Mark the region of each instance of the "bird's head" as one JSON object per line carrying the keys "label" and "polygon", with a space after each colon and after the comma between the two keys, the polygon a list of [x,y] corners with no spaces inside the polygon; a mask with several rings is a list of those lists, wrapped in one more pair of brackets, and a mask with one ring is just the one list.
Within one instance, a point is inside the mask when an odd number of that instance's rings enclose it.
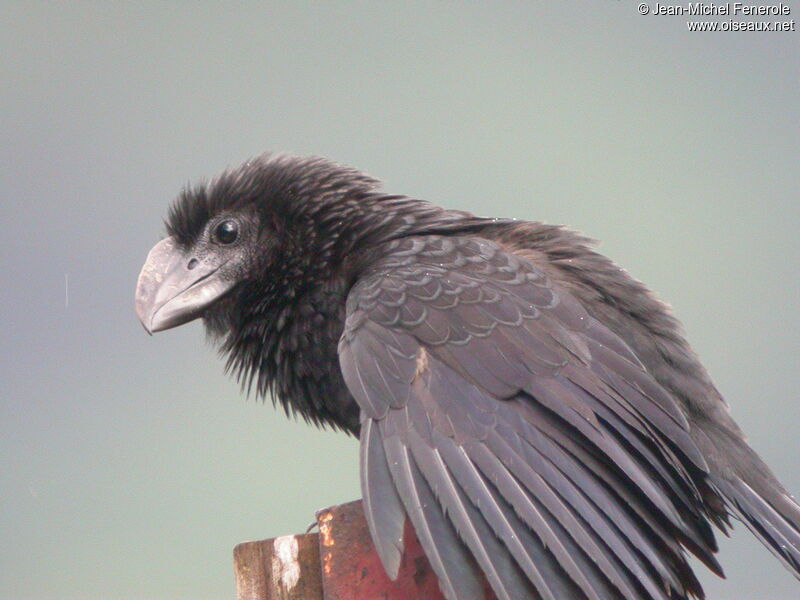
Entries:
{"label": "bird's head", "polygon": [[136,292],[136,311],[146,330],[152,334],[202,317],[207,330],[221,345],[221,351],[228,356],[227,366],[248,389],[254,381],[259,396],[269,391],[289,410],[296,410],[314,422],[328,422],[352,432],[358,429],[358,411],[346,390],[337,367],[337,344],[343,328],[347,293],[364,269],[381,256],[381,245],[395,238],[422,233],[449,233],[485,225],[485,221],[459,211],[449,211],[417,199],[382,192],[376,179],[321,158],[266,154],[225,172],[208,183],[186,188],[174,203],[165,222],[168,236],[153,247],[139,275]]}
{"label": "bird's head", "polygon": [[378,182],[358,171],[317,158],[265,155],[228,171],[207,183],[185,189],[172,206],[166,222],[168,236],[152,248],[139,276],[136,293],[136,310],[145,329],[151,333],[171,328],[204,316],[212,332],[221,333],[244,297],[249,298],[248,307],[253,308],[265,303],[290,301],[313,275],[331,267],[331,261],[342,261],[350,248],[366,234],[379,228],[381,220],[373,217],[381,212],[376,203]]}

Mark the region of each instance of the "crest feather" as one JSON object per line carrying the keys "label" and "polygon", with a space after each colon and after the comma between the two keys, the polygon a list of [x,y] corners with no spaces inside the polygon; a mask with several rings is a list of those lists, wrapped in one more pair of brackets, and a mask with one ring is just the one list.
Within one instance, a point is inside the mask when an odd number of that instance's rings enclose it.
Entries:
{"label": "crest feather", "polygon": [[180,245],[189,246],[195,241],[211,218],[225,211],[234,210],[248,204],[254,204],[259,209],[306,210],[312,207],[304,199],[322,200],[355,192],[367,193],[378,190],[381,182],[357,170],[317,156],[304,157],[286,154],[271,154],[267,153],[249,160],[237,167],[225,171],[210,181],[188,186],[181,192],[170,208],[165,224],[168,235],[174,237]]}

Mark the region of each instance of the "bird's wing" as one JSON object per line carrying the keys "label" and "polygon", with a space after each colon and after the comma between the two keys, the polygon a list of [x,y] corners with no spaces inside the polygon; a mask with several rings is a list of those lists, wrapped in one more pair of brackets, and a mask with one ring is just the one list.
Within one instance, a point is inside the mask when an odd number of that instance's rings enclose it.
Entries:
{"label": "bird's wing", "polygon": [[392,241],[385,257],[356,283],[348,298],[346,326],[339,345],[340,365],[348,387],[361,409],[361,474],[366,516],[375,545],[390,576],[397,574],[403,547],[402,528],[407,514],[449,600],[482,598],[477,563],[499,599],[674,599],[703,593],[686,560],[685,547],[718,572],[713,535],[704,514],[695,481],[705,475],[706,463],[689,436],[687,422],[670,395],[655,382],[627,346],[529,262],[482,238],[429,236]]}

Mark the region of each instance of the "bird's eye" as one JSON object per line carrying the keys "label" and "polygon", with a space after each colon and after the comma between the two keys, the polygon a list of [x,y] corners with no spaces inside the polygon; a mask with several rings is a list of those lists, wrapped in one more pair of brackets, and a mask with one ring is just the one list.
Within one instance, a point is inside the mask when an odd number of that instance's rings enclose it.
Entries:
{"label": "bird's eye", "polygon": [[232,220],[226,220],[218,224],[215,228],[213,234],[215,240],[221,244],[231,244],[237,240],[239,233],[238,223]]}

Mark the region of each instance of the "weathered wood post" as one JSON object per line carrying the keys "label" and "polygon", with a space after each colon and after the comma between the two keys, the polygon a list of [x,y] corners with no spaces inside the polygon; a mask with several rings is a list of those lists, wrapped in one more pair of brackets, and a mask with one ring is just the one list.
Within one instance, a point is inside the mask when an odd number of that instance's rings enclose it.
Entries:
{"label": "weathered wood post", "polygon": [[[404,552],[397,580],[392,582],[386,575],[372,544],[361,503],[357,501],[323,510],[316,515],[320,533],[280,537],[268,540],[238,544],[234,551],[234,566],[239,600],[445,600],[438,587],[438,582],[409,523],[404,534]],[[486,600],[495,599],[486,584]]]}
{"label": "weathered wood post", "polygon": [[319,537],[317,533],[304,535],[290,535],[268,540],[241,543],[234,548],[234,566],[237,590],[237,600],[319,600],[323,598],[320,568]]}

